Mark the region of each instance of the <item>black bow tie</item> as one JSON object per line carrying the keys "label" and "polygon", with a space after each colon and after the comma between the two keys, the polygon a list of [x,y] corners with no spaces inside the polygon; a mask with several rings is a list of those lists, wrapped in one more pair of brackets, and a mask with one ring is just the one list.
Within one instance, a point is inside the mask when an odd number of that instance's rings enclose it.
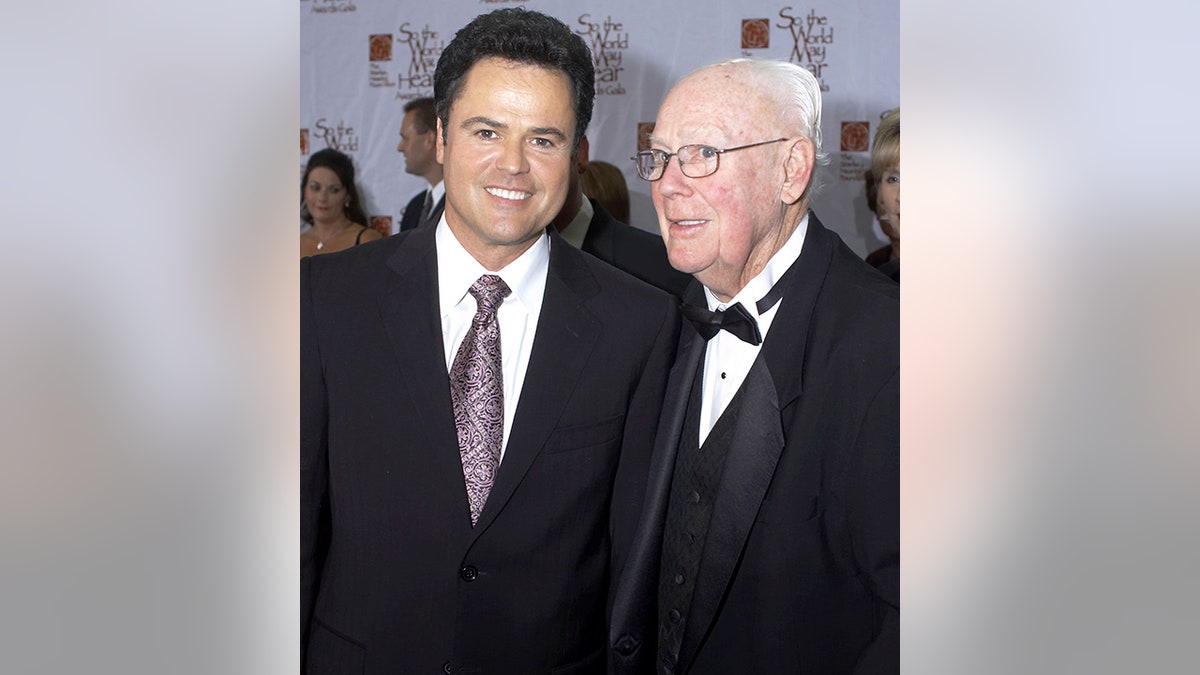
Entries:
{"label": "black bow tie", "polygon": [[[692,321],[700,335],[707,341],[723,329],[752,345],[758,345],[763,342],[757,323],[744,306],[740,302],[724,310],[711,311],[704,307],[682,304],[682,311],[687,318]],[[760,315],[769,310],[780,298],[782,293],[778,283],[770,292],[755,304]]]}
{"label": "black bow tie", "polygon": [[740,302],[724,310],[711,311],[705,308],[686,304],[682,306],[682,311],[687,318],[692,321],[700,335],[706,340],[710,339],[723,329],[752,345],[759,345],[762,341],[761,336],[755,320]]}

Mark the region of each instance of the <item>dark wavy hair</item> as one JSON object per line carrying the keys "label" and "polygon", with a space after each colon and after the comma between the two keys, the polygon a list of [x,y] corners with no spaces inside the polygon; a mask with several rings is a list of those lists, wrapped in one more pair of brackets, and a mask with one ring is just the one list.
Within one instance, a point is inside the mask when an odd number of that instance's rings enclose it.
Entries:
{"label": "dark wavy hair", "polygon": [[434,75],[434,97],[445,140],[450,109],[462,86],[464,76],[478,60],[494,57],[519,63],[536,65],[565,73],[571,84],[576,122],[572,151],[575,151],[591,120],[595,96],[594,69],[591,53],[581,36],[574,33],[562,21],[539,12],[516,8],[504,8],[478,16],[459,31],[441,53]]}
{"label": "dark wavy hair", "polygon": [[313,221],[312,216],[303,200],[304,189],[309,179],[310,173],[316,168],[324,167],[333,171],[346,190],[351,203],[345,209],[346,216],[353,222],[364,226],[368,226],[368,219],[362,207],[360,197],[355,182],[355,170],[351,158],[345,154],[332,148],[326,148],[312,154],[306,166],[301,183],[301,218],[310,225]]}

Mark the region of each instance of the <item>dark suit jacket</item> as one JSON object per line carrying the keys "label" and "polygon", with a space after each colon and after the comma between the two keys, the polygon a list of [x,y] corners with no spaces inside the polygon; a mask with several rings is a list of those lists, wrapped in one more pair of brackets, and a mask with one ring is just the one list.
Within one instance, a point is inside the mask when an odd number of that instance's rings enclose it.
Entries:
{"label": "dark suit jacket", "polygon": [[301,260],[301,657],[310,675],[333,673],[480,673],[604,673],[609,574],[623,563],[637,520],[666,379],[680,328],[678,306],[669,296],[582,253],[552,233],[548,278],[534,345],[510,437],[494,485],[477,525],[471,528],[449,390],[437,294],[435,227],[423,227],[351,249]]}
{"label": "dark suit jacket", "polygon": [[581,249],[650,284],[667,291],[679,298],[692,279],[691,275],[675,270],[670,264],[662,237],[626,224],[614,218],[597,200],[588,198],[595,210]]}
{"label": "dark suit jacket", "polygon": [[402,232],[432,223],[436,225],[439,220],[444,209],[445,201],[445,192],[433,208],[429,217],[423,221],[420,216],[424,206],[424,198],[427,191],[421,191],[414,196],[406,206],[403,213],[399,229]]}
{"label": "dark suit jacket", "polygon": [[[869,267],[811,215],[801,257],[779,281],[785,288],[777,316],[743,387],[745,399],[730,445],[696,582],[696,587],[675,672],[698,674],[888,673],[899,670],[899,287]],[[656,673],[658,579],[664,522],[675,460],[690,388],[703,359],[706,342],[685,323],[663,410],[644,514],[628,566],[618,588],[610,637],[612,673]],[[700,285],[689,287],[687,300],[703,304]]]}

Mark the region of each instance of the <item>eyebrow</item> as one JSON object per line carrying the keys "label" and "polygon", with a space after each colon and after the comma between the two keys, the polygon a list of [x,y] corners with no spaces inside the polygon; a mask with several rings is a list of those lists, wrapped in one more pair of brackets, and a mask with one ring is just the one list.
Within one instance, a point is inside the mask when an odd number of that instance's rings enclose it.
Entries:
{"label": "eyebrow", "polygon": [[[459,127],[465,129],[477,124],[499,129],[509,129],[508,125],[498,121],[482,116],[477,116],[464,120]],[[561,141],[565,141],[567,137],[565,133],[556,127],[536,127],[529,130],[530,134],[542,136],[552,136]]]}
{"label": "eyebrow", "polygon": [[495,120],[481,116],[476,116],[465,120],[461,123],[460,128],[466,128],[476,124],[480,124],[491,127],[505,129],[507,125]]}

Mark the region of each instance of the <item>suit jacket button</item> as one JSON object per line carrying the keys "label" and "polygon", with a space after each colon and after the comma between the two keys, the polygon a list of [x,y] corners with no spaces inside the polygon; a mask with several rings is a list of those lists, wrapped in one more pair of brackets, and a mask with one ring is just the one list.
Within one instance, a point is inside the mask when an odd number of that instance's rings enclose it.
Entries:
{"label": "suit jacket button", "polygon": [[452,673],[450,661],[445,661],[442,666],[442,671],[448,675]]}
{"label": "suit jacket button", "polygon": [[623,656],[630,656],[636,651],[640,642],[636,637],[627,634],[618,639],[614,646],[616,651]]}
{"label": "suit jacket button", "polygon": [[681,618],[681,614],[678,610],[673,608],[668,613],[669,618],[673,622],[679,622]]}
{"label": "suit jacket button", "polygon": [[701,496],[698,491],[693,491],[690,495],[690,500],[693,504],[697,504],[701,501]]}
{"label": "suit jacket button", "polygon": [[478,574],[477,568],[471,565],[465,565],[460,571],[460,576],[464,581],[471,582],[477,578]]}

